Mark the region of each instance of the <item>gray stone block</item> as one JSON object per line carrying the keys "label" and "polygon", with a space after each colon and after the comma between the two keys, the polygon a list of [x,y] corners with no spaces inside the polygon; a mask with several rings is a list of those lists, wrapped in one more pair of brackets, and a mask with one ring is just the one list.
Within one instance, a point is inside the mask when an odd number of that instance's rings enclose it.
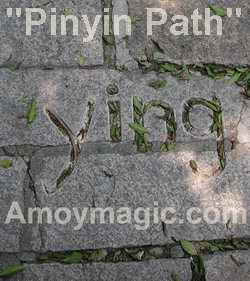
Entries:
{"label": "gray stone block", "polygon": [[83,274],[82,266],[80,265],[74,265],[52,264],[32,264],[30,265],[26,265],[24,270],[22,273],[18,273],[13,279],[14,280],[21,281],[30,280],[28,281],[33,281],[37,280],[41,281],[45,280],[50,281],[76,281],[85,280],[85,276]]}
{"label": "gray stone block", "polygon": [[19,261],[17,255],[14,255],[11,253],[7,254],[0,254],[0,270],[2,270],[2,269],[12,265],[15,264],[19,264]]}
{"label": "gray stone block", "polygon": [[[10,253],[14,252],[18,252],[20,249],[20,240],[22,232],[22,226],[20,222],[14,220],[9,223],[11,224],[4,224],[11,206],[13,202],[17,202],[22,210],[24,212],[24,200],[23,196],[24,184],[24,180],[26,173],[27,168],[23,160],[19,158],[7,158],[13,161],[13,166],[7,169],[0,167],[0,184],[1,194],[0,203],[1,207],[0,214],[0,252]],[[4,160],[7,157],[0,157],[0,160]]]}
{"label": "gray stone block", "polygon": [[145,262],[135,263],[129,263],[107,264],[96,264],[83,266],[83,271],[87,277],[86,281],[87,280],[99,280],[103,281],[110,280],[114,280],[128,281],[126,280],[140,281],[144,280],[149,281],[153,280],[158,281],[164,280],[169,281],[173,280],[171,276],[173,273],[178,274],[181,280],[191,280],[191,275],[189,261],[186,259],[178,259],[174,260],[170,259],[168,260],[153,260]]}
{"label": "gray stone block", "polygon": [[[181,64],[212,63],[229,65],[233,64],[238,65],[249,65],[250,60],[249,45],[250,47],[249,34],[249,3],[247,0],[241,1],[222,1],[215,3],[225,8],[233,8],[233,17],[229,18],[227,17],[223,18],[223,31],[221,36],[216,35],[216,27],[214,21],[211,25],[211,35],[208,36],[204,35],[205,28],[204,18],[205,8],[208,8],[208,3],[195,0],[189,1],[161,1],[153,2],[149,0],[140,1],[128,0],[129,10],[129,15],[133,18],[140,19],[134,25],[131,37],[129,37],[129,49],[135,59],[145,54],[145,47],[147,50],[147,54],[151,54],[160,49],[162,53],[162,61],[167,61]],[[167,23],[159,26],[153,26],[153,36],[147,36],[146,29],[147,25],[146,18],[147,8],[161,8],[165,10],[168,15]],[[186,15],[189,21],[189,35],[181,35],[177,36],[170,33],[170,26],[176,22],[171,20],[174,15]],[[191,18],[192,12],[198,8],[200,13],[203,17],[203,21],[199,21],[199,29],[203,35],[195,36],[193,32],[193,24]],[[242,14],[240,18],[235,16],[236,8],[241,8]],[[160,20],[161,16],[154,15],[154,20]]]}
{"label": "gray stone block", "polygon": [[[201,140],[215,140],[215,137],[209,132],[209,128],[212,122],[211,116],[212,112],[201,106],[194,107],[190,115],[190,121],[197,130],[192,135],[183,128],[182,116],[185,102],[192,98],[203,98],[209,100],[215,95],[219,98],[223,111],[223,118],[225,137],[231,140],[237,132],[237,127],[240,121],[244,100],[240,94],[242,90],[241,88],[228,81],[216,81],[200,75],[194,74],[190,80],[186,81],[181,81],[169,75],[162,74],[157,76],[154,72],[150,73],[142,76],[135,76],[134,79],[135,84],[131,86],[129,91],[132,96],[137,96],[143,98],[145,102],[153,99],[165,101],[172,107],[175,113],[177,125],[177,142],[189,143]],[[150,129],[150,139],[155,141],[159,140],[163,141],[166,134],[162,121],[155,117],[163,114],[158,110],[152,110],[145,116],[145,126]],[[156,90],[151,87],[149,87],[150,83],[159,80],[163,80],[168,81],[164,89]]]}
{"label": "gray stone block", "polygon": [[[218,160],[215,152],[196,153],[191,151],[175,153],[124,156],[113,154],[85,156],[83,153],[71,176],[66,178],[60,190],[56,190],[56,182],[62,171],[66,167],[70,157],[60,152],[54,154],[49,149],[47,152],[43,151],[32,159],[31,171],[35,186],[37,196],[41,207],[50,207],[54,211],[60,207],[65,207],[69,209],[73,219],[64,225],[54,223],[42,225],[44,251],[57,251],[75,249],[93,249],[98,248],[149,245],[157,245],[172,242],[172,238],[192,240],[209,240],[226,238],[231,236],[242,237],[249,235],[249,221],[242,225],[241,214],[241,207],[249,214],[249,165],[250,153],[249,146],[245,146],[239,150],[227,155],[227,167],[221,175],[214,175],[218,167]],[[108,213],[104,224],[100,224],[100,220],[98,214],[94,223],[90,223],[90,208],[99,208],[105,208],[109,207],[114,208],[115,224],[109,224],[109,215]],[[165,207],[171,207],[175,209],[174,222],[169,221],[173,216],[167,213],[168,222],[162,224],[166,215],[157,222],[153,221],[153,211],[157,206],[161,212]],[[122,225],[117,223],[117,210],[122,207],[131,207],[132,218],[131,223]],[[72,207],[78,208],[79,212],[87,208],[85,223],[79,230],[74,229],[77,224]],[[142,216],[141,221],[134,219],[135,210],[140,207],[150,208],[148,221]],[[190,208],[199,208],[194,213],[194,219],[200,219],[198,223],[187,219],[187,213]],[[198,173],[194,173],[190,166],[190,160],[195,160],[198,164]],[[231,209],[239,216],[237,223],[228,223],[232,218]],[[145,226],[144,230],[139,230],[137,226]]]}
{"label": "gray stone block", "polygon": [[206,258],[205,263],[206,270],[207,274],[207,281],[232,281],[236,280],[241,281],[249,280],[250,276],[250,259],[249,252],[240,252],[236,252],[221,254],[212,256]]}
{"label": "gray stone block", "polygon": [[165,280],[172,281],[171,274],[174,272],[178,273],[182,280],[190,280],[191,275],[190,271],[189,260],[158,260],[156,261],[152,261],[136,263],[120,263],[116,264],[108,263],[97,263],[82,265],[73,265],[51,264],[34,264],[26,265],[23,273],[20,273],[9,280],[27,281],[25,280],[34,281],[40,281],[44,280],[49,281],[69,281],[78,280],[91,281],[122,280],[120,281],[131,280],[137,281],[144,280],[149,281],[153,280],[160,281]]}
{"label": "gray stone block", "polygon": [[[174,109],[177,123],[177,143],[189,143],[197,141],[209,140],[215,142],[216,137],[208,131],[211,123],[211,112],[201,107],[194,108],[191,115],[191,122],[200,130],[195,137],[186,132],[182,124],[183,103],[192,97],[201,97],[210,100],[215,93],[221,102],[223,110],[225,133],[226,138],[230,139],[232,134],[236,132],[240,120],[243,104],[243,98],[240,94],[241,88],[224,81],[215,81],[207,78],[194,75],[190,81],[179,81],[169,75],[156,76],[155,72],[144,76],[138,75],[131,80],[119,72],[100,70],[72,70],[42,71],[36,70],[30,71],[12,72],[8,70],[0,69],[0,118],[4,121],[0,125],[0,146],[30,144],[44,146],[55,146],[69,143],[68,138],[62,135],[56,126],[50,122],[45,110],[47,106],[59,115],[75,135],[79,133],[86,121],[88,102],[93,100],[96,104],[89,130],[85,141],[110,143],[110,128],[107,102],[111,100],[121,101],[122,143],[134,141],[134,131],[128,126],[133,120],[133,113],[132,96],[139,96],[146,102],[154,99],[165,101]],[[150,140],[162,142],[166,139],[166,124],[156,116],[163,115],[158,109],[154,109],[145,115],[145,126],[150,130]],[[33,123],[29,125],[25,117],[32,99],[37,102],[37,116]],[[164,89],[157,91],[147,85],[155,79],[165,79],[168,83]],[[111,97],[107,94],[106,89],[111,83],[115,83],[119,89],[119,94]]]}
{"label": "gray stone block", "polygon": [[[126,36],[126,25],[121,23],[120,26],[119,33],[120,34],[115,36],[116,52],[116,64],[118,68],[124,68],[128,70],[133,70],[138,69],[138,65],[136,61],[133,58],[130,53],[130,51],[127,45],[128,41],[128,36]],[[118,0],[120,1],[113,1],[113,15],[117,16],[121,16],[128,15],[128,8],[127,1],[123,0]]]}
{"label": "gray stone block", "polygon": [[[18,72],[13,73],[5,70],[1,70],[0,78],[1,98],[1,120],[5,121],[0,123],[2,127],[0,140],[0,146],[11,145],[31,144],[45,146],[67,144],[68,140],[49,119],[45,113],[45,107],[53,109],[70,127],[74,134],[78,134],[81,129],[85,124],[88,105],[88,101],[96,100],[96,109],[94,113],[89,132],[89,140],[96,141],[103,141],[107,140],[108,131],[106,127],[108,121],[105,94],[105,82],[108,86],[108,79],[103,71],[97,70],[94,71],[80,70],[36,71]],[[37,117],[31,125],[27,124],[26,115],[33,98],[37,104]]]}
{"label": "gray stone block", "polygon": [[[93,40],[87,43],[83,43],[83,39],[87,34],[86,26],[81,19],[81,15],[88,15],[92,26],[95,15],[102,15],[102,7],[100,1],[58,1],[56,3],[45,1],[35,1],[25,0],[20,5],[20,1],[2,1],[0,5],[1,24],[0,31],[1,49],[0,65],[20,65],[24,67],[38,66],[43,67],[68,66],[78,66],[103,65],[102,30],[102,19],[99,24]],[[26,15],[25,8],[42,8],[46,13],[46,23],[32,28],[31,36],[26,35]],[[79,25],[78,36],[72,34],[72,22],[68,22],[67,27],[67,35],[61,35],[61,15],[69,15],[77,15]],[[51,36],[51,15],[56,13],[51,13],[51,8],[56,8],[57,22],[57,26],[56,36]],[[10,7],[13,8],[13,17],[8,18],[5,10]],[[16,17],[14,8],[22,8],[22,15],[20,18]],[[40,19],[34,15],[31,19]]]}

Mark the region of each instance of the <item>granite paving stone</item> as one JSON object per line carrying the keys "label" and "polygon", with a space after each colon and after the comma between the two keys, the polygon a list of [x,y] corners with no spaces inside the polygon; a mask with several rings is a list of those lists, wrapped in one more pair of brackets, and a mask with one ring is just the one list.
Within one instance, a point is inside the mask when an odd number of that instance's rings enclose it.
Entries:
{"label": "granite paving stone", "polygon": [[[152,56],[160,50],[161,54],[161,61],[167,61],[180,64],[211,63],[227,65],[249,65],[250,60],[249,45],[250,43],[249,38],[249,1],[245,0],[231,1],[213,1],[213,4],[225,8],[233,8],[233,17],[224,17],[222,20],[222,35],[217,35],[216,31],[215,20],[211,25],[211,32],[209,36],[205,35],[205,26],[204,18],[205,8],[208,8],[209,1],[200,1],[194,0],[190,1],[176,0],[159,0],[155,1],[147,0],[128,0],[128,8],[130,17],[137,20],[133,27],[132,37],[129,37],[128,49],[135,59],[145,56],[145,51]],[[147,8],[161,8],[168,14],[167,23],[153,27],[152,36],[147,36]],[[175,23],[180,23],[182,20],[172,20],[172,16],[183,15],[188,18],[188,35],[172,35],[169,28]],[[199,9],[199,13],[203,18],[199,22],[198,29],[203,33],[200,35],[194,35],[193,30],[193,24],[191,18],[192,13],[195,9]],[[236,8],[241,8],[242,17],[236,17]],[[160,20],[162,16],[154,14],[153,20]]]}
{"label": "granite paving stone", "polygon": [[[81,19],[81,15],[88,15],[92,26],[96,15],[102,15],[102,8],[101,1],[61,1],[39,1],[35,0],[15,1],[11,1],[3,0],[0,5],[1,24],[0,29],[1,52],[0,61],[0,65],[31,67],[41,67],[45,68],[58,67],[73,67],[86,66],[103,65],[102,28],[102,19],[98,24],[96,33],[92,41],[83,44],[83,37],[87,37],[87,31],[86,26]],[[44,10],[46,14],[46,22],[39,26],[32,27],[32,31],[31,35],[26,35],[26,26],[27,14],[25,11],[26,8],[39,8]],[[72,22],[67,22],[67,35],[61,35],[61,15],[74,15],[78,17],[78,35],[73,35],[72,30]],[[20,18],[15,16],[11,17],[7,17],[6,8],[22,8],[22,13]],[[51,15],[57,15],[56,35],[51,35]],[[39,15],[34,13],[31,20],[39,20]],[[56,13],[51,12],[51,8],[56,8]]]}
{"label": "granite paving stone", "polygon": [[[215,141],[216,137],[208,131],[212,121],[211,116],[212,112],[201,106],[194,107],[189,118],[193,125],[199,131],[192,135],[183,128],[182,117],[184,105],[190,98],[204,98],[210,101],[215,94],[222,104],[225,137],[230,140],[235,137],[238,129],[242,140],[242,134],[247,134],[247,130],[238,126],[241,120],[243,125],[245,121],[240,119],[244,104],[244,98],[241,94],[242,88],[227,81],[217,81],[195,74],[190,81],[179,81],[174,77],[167,75],[158,76],[153,72],[146,75],[136,75],[131,79],[120,72],[103,70],[67,70],[47,71],[35,70],[11,72],[10,70],[0,69],[0,116],[3,121],[0,125],[0,146],[29,144],[40,146],[55,146],[69,143],[68,139],[62,135],[56,126],[51,123],[45,111],[46,107],[54,111],[68,126],[74,134],[78,135],[87,120],[88,102],[95,102],[95,107],[87,136],[84,137],[86,142],[110,142],[110,128],[107,102],[112,100],[120,102],[122,137],[122,143],[134,141],[134,132],[128,125],[133,122],[133,97],[136,96],[143,99],[144,103],[153,100],[164,101],[174,110],[177,127],[177,143],[190,143],[195,141],[210,140]],[[156,116],[163,115],[158,109],[152,109],[145,116],[145,126],[150,130],[150,140],[159,142],[164,140],[166,136],[166,124]],[[35,102],[37,115],[32,124],[28,124],[27,113],[33,100]],[[155,80],[164,79],[168,82],[166,87],[158,91],[148,85]],[[116,85],[119,91],[117,95],[111,97],[107,92],[107,88],[111,85]],[[249,106],[245,106],[247,111]]]}
{"label": "granite paving stone", "polygon": [[18,221],[13,220],[8,224],[5,223],[8,213],[13,202],[17,202],[22,210],[24,210],[24,199],[23,195],[24,189],[24,181],[26,173],[27,168],[25,162],[20,158],[0,157],[0,161],[8,160],[12,162],[12,167],[6,168],[0,167],[0,186],[1,192],[0,203],[1,207],[0,214],[0,252],[10,253],[14,253],[20,251],[20,240],[22,232],[22,224]]}
{"label": "granite paving stone", "polygon": [[[69,162],[69,153],[60,151],[54,154],[43,150],[32,158],[31,167],[31,173],[40,207],[50,207],[54,212],[61,207],[69,208],[72,220],[64,225],[58,223],[42,224],[44,247],[45,251],[57,251],[75,249],[92,249],[106,247],[118,247],[148,245],[156,245],[173,242],[171,238],[193,240],[203,240],[224,239],[232,236],[239,237],[249,237],[249,191],[249,145],[245,145],[227,154],[227,164],[225,170],[218,175],[218,158],[216,152],[209,152],[197,153],[192,151],[182,152],[157,153],[146,155],[141,154],[124,156],[116,154],[81,155],[73,173],[65,180],[58,191],[56,183],[59,177]],[[121,224],[117,222],[118,214],[117,210],[122,207],[129,207],[132,218],[130,223]],[[76,219],[72,211],[75,206],[81,213],[85,206],[86,216],[83,225],[78,228]],[[98,212],[94,220],[90,220],[90,210],[103,207],[106,211],[102,224],[100,221],[101,213]],[[159,217],[157,222],[153,220],[153,211],[157,206],[160,214],[164,208],[174,208],[174,215],[172,209]],[[191,159],[197,162],[199,172],[195,173],[190,166]],[[136,217],[136,211],[140,207],[150,209]],[[188,212],[192,208],[197,208],[192,215],[194,222],[188,219]],[[239,219],[228,226],[228,221],[233,221],[233,214]],[[110,224],[110,213],[114,212],[114,221]],[[149,214],[148,219],[145,219],[145,212]],[[106,209],[112,207],[113,211]]]}

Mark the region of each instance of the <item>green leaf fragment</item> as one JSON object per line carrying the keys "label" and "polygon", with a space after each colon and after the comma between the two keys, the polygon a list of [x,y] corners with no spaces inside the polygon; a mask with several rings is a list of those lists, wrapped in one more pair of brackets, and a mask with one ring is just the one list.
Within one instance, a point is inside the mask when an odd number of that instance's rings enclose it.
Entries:
{"label": "green leaf fragment", "polygon": [[38,261],[43,261],[44,262],[49,261],[50,258],[48,257],[50,256],[42,255],[38,257]]}
{"label": "green leaf fragment", "polygon": [[82,258],[82,254],[78,252],[73,252],[73,253],[65,258],[64,258],[62,262],[68,264],[72,264],[81,263]]}
{"label": "green leaf fragment", "polygon": [[160,72],[176,72],[177,70],[177,66],[174,64],[168,63],[164,63],[166,64],[161,64],[160,67]]}
{"label": "green leaf fragment", "polygon": [[7,68],[11,71],[13,72],[17,70],[19,66],[20,65],[13,63],[11,63],[7,65]]}
{"label": "green leaf fragment", "polygon": [[230,82],[234,83],[235,82],[239,81],[241,77],[242,73],[237,71],[235,71],[231,79],[230,78]]}
{"label": "green leaf fragment", "polygon": [[28,124],[32,124],[35,120],[37,116],[37,104],[35,99],[32,99],[32,100],[28,108],[26,115],[26,117]]}
{"label": "green leaf fragment", "polygon": [[13,164],[12,160],[4,159],[5,160],[0,160],[0,167],[5,169],[9,169],[10,168],[14,165]]}
{"label": "green leaf fragment", "polygon": [[64,10],[64,14],[63,12],[64,16],[66,16],[72,15],[72,10],[69,8],[65,8]]}
{"label": "green leaf fragment", "polygon": [[134,109],[138,115],[142,115],[143,114],[143,110],[144,106],[143,106],[142,102],[138,97],[134,96],[133,99],[133,105]]}
{"label": "green leaf fragment", "polygon": [[208,75],[213,78],[215,77],[215,75],[213,71],[214,70],[210,68],[212,67],[206,66],[206,70]]}
{"label": "green leaf fragment", "polygon": [[167,84],[167,81],[165,80],[153,80],[155,81],[151,81],[148,85],[153,88],[157,90],[164,88]]}
{"label": "green leaf fragment", "polygon": [[161,152],[167,152],[173,150],[175,150],[176,146],[176,144],[174,143],[162,143],[160,148]]}
{"label": "green leaf fragment", "polygon": [[248,81],[249,80],[250,82],[250,72],[248,72],[245,76],[243,80],[246,81]]}
{"label": "green leaf fragment", "polygon": [[20,100],[23,104],[27,104],[29,102],[27,101],[28,97],[26,96],[22,96],[20,99]]}
{"label": "green leaf fragment", "polygon": [[209,7],[214,14],[220,16],[220,17],[224,17],[228,15],[227,14],[226,10],[222,7],[212,4],[209,4]]}
{"label": "green leaf fragment", "polygon": [[212,252],[216,252],[220,250],[219,247],[218,247],[214,245],[210,245],[209,250]]}
{"label": "green leaf fragment", "polygon": [[15,266],[11,266],[4,269],[0,271],[0,278],[3,278],[10,277],[18,273],[23,271],[24,270],[24,266],[20,265],[13,265]]}
{"label": "green leaf fragment", "polygon": [[191,256],[197,256],[198,254],[197,250],[196,249],[192,243],[186,240],[180,240],[180,244],[184,251]]}
{"label": "green leaf fragment", "polygon": [[215,74],[214,79],[219,80],[224,80],[225,78],[225,73],[221,73],[216,75]]}
{"label": "green leaf fragment", "polygon": [[192,281],[206,281],[206,273],[203,258],[200,256],[194,256],[191,262],[192,277]]}
{"label": "green leaf fragment", "polygon": [[80,53],[79,62],[80,67],[81,66],[85,65],[86,62],[86,58],[81,54]]}
{"label": "green leaf fragment", "polygon": [[145,136],[143,135],[148,134],[148,130],[140,124],[136,123],[130,123],[129,125],[131,129],[132,129],[137,133],[142,136]]}
{"label": "green leaf fragment", "polygon": [[243,73],[248,72],[249,69],[247,68],[236,68],[237,71]]}
{"label": "green leaf fragment", "polygon": [[131,24],[134,24],[142,20],[142,18],[138,16],[130,16],[131,22]]}

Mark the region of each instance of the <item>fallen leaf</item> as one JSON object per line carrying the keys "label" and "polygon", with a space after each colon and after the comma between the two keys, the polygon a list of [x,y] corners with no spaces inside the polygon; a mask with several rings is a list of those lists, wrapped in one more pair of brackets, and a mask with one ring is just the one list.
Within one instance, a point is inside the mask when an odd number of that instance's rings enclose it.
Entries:
{"label": "fallen leaf", "polygon": [[148,133],[148,130],[144,127],[141,125],[137,123],[133,123],[129,124],[130,128],[134,130],[134,131],[140,135],[143,135]]}
{"label": "fallen leaf", "polygon": [[198,166],[195,160],[191,160],[190,162],[190,166],[192,169],[195,174],[198,170]]}
{"label": "fallen leaf", "polygon": [[184,251],[191,256],[198,256],[198,253],[196,249],[192,243],[186,240],[180,240],[180,244]]}
{"label": "fallen leaf", "polygon": [[224,8],[221,7],[213,4],[210,4],[209,7],[215,15],[217,15],[221,17],[223,17],[227,16],[227,13]]}
{"label": "fallen leaf", "polygon": [[67,264],[71,264],[80,263],[82,259],[82,254],[78,252],[73,252],[72,254],[68,256],[64,259],[63,260],[62,262]]}
{"label": "fallen leaf", "polygon": [[32,100],[28,108],[27,112],[26,117],[28,124],[32,124],[35,120],[37,116],[37,104],[35,99],[32,99]]}
{"label": "fallen leaf", "polygon": [[11,266],[4,269],[0,271],[0,277],[2,277],[3,278],[12,276],[18,273],[18,272],[22,272],[24,270],[24,266],[20,265],[13,265],[15,266]]}
{"label": "fallen leaf", "polygon": [[79,61],[79,65],[82,66],[86,63],[86,58],[81,54],[80,53]]}
{"label": "fallen leaf", "polygon": [[12,160],[4,159],[5,160],[0,160],[0,167],[6,169],[7,169],[13,166],[13,164]]}

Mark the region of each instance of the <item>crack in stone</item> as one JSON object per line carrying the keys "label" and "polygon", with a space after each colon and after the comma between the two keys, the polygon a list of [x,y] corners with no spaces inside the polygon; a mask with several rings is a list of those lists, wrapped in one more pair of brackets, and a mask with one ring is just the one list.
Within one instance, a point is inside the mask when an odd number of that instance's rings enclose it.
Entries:
{"label": "crack in stone", "polygon": [[[115,38],[113,32],[113,1],[111,0],[101,0],[101,2],[103,9],[103,46],[104,60],[104,64],[105,64],[109,67],[114,68],[116,65],[116,47]],[[110,31],[110,33],[109,35],[105,35],[104,32],[104,15],[105,17],[104,9],[106,8],[110,9],[109,10],[110,23],[109,27]]]}
{"label": "crack in stone", "polygon": [[[28,187],[32,193],[33,194],[34,202],[35,207],[40,208],[41,208],[42,205],[37,194],[35,186],[35,183],[31,173],[31,162],[30,160],[27,164],[27,172],[29,179]],[[45,238],[43,234],[43,232],[42,225],[39,225],[38,228],[40,239],[41,244],[40,246],[40,250],[41,252],[44,247],[45,249]]]}

